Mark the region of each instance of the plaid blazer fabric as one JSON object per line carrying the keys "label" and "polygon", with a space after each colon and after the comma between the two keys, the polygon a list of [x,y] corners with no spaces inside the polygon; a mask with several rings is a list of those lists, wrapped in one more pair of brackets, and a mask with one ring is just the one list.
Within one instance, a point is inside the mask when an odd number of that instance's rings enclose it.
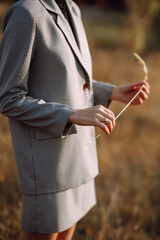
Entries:
{"label": "plaid blazer fabric", "polygon": [[[98,174],[98,167],[95,138],[94,127],[88,126],[79,126],[74,124],[68,123],[68,119],[71,113],[76,109],[86,108],[98,104],[110,104],[109,98],[114,86],[110,84],[97,82],[92,77],[92,63],[86,36],[82,22],[80,8],[71,0],[66,0],[69,12],[75,32],[76,40],[68,23],[54,0],[21,0],[9,8],[4,18],[3,25],[3,34],[0,44],[0,111],[9,118],[9,122],[14,149],[18,170],[18,178],[20,190],[27,194],[37,194],[62,191],[66,189],[78,186],[91,180]],[[84,84],[87,84],[88,88],[84,89]]]}

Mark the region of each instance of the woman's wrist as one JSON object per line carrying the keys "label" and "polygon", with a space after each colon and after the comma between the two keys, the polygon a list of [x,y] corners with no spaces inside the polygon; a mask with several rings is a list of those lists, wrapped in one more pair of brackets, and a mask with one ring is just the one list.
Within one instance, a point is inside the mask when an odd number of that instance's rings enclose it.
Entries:
{"label": "woman's wrist", "polygon": [[118,98],[118,86],[115,86],[112,91],[110,98],[110,100],[117,100]]}

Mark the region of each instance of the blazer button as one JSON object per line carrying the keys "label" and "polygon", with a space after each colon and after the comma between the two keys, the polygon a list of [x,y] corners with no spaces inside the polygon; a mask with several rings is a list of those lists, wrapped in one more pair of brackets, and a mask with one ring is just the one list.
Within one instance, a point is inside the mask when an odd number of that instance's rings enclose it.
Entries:
{"label": "blazer button", "polygon": [[83,91],[87,91],[88,89],[88,85],[85,83],[83,86]]}

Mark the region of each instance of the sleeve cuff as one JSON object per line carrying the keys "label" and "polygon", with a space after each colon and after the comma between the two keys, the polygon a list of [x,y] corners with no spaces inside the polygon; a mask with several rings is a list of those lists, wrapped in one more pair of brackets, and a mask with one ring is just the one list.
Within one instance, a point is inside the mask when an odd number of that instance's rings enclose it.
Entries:
{"label": "sleeve cuff", "polygon": [[[57,136],[63,138],[67,136],[68,135],[74,134],[77,133],[77,129],[75,124],[73,123],[69,123],[68,120],[70,116],[74,110],[72,107],[66,105],[62,112],[61,111],[61,116],[60,116],[58,124],[55,130],[55,126],[53,126],[53,131]],[[51,130],[52,132],[52,129],[50,129]]]}
{"label": "sleeve cuff", "polygon": [[74,134],[78,132],[77,131],[76,127],[74,123],[67,123],[64,129],[62,138],[68,135]]}
{"label": "sleeve cuff", "polygon": [[106,107],[110,107],[109,106],[111,102],[110,97],[113,90],[116,86],[116,85],[111,84],[103,82],[99,82],[95,80],[93,80],[93,84],[94,100],[94,105],[96,105],[100,104]]}

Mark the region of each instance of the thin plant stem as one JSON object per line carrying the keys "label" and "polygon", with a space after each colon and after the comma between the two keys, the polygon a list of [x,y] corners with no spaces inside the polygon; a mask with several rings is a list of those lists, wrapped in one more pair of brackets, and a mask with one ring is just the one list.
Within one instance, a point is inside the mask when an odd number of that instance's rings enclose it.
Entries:
{"label": "thin plant stem", "polygon": [[[138,61],[142,67],[143,68],[144,76],[144,80],[147,81],[148,79],[148,69],[145,62],[137,53],[133,53],[135,57]],[[138,92],[137,92],[129,102],[121,111],[115,118],[116,121],[120,116],[128,107],[134,100],[139,94],[144,86],[145,85],[142,85]],[[103,131],[103,129],[100,133],[100,134],[97,135],[95,139],[98,139],[102,133]]]}

